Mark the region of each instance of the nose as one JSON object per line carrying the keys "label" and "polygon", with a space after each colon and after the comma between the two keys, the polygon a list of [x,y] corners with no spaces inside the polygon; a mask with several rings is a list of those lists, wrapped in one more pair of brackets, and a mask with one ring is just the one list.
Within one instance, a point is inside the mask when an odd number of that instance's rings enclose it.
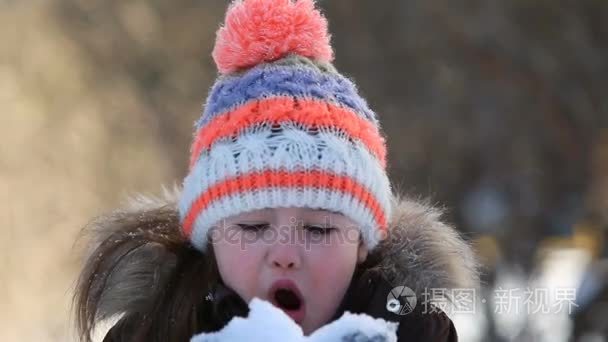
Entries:
{"label": "nose", "polygon": [[283,270],[291,270],[300,268],[302,262],[301,243],[297,236],[297,218],[298,208],[279,208],[274,210],[274,219],[273,223],[276,230],[276,239],[269,241],[267,258],[271,268]]}
{"label": "nose", "polygon": [[284,268],[289,269],[294,268],[295,264],[295,262],[284,261],[276,260],[274,261],[273,262],[274,266],[278,267],[279,268]]}
{"label": "nose", "polygon": [[298,269],[301,264],[301,258],[300,251],[298,246],[292,243],[287,243],[278,241],[269,246],[268,259],[271,267],[284,270],[289,270]]}

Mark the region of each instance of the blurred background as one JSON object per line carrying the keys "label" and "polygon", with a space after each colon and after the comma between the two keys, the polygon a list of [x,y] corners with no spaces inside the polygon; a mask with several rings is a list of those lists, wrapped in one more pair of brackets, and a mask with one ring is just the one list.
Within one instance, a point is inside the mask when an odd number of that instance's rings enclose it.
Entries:
{"label": "blurred background", "polygon": [[[319,5],[329,19],[338,70],[355,79],[362,93],[378,114],[388,139],[390,177],[399,191],[446,207],[446,217],[473,243],[484,266],[484,289],[478,293],[475,314],[453,315],[462,341],[607,341],[608,313],[608,2],[604,0],[442,0],[319,0]],[[228,0],[153,0],[0,0],[0,184],[0,341],[71,341],[70,292],[81,261],[74,241],[79,231],[92,217],[120,205],[127,195],[143,192],[157,195],[163,186],[181,182],[186,172],[190,139],[204,99],[217,74],[210,55]],[[517,288],[549,288],[548,304],[557,304],[556,288],[577,288],[572,312],[498,312],[496,291]]]}

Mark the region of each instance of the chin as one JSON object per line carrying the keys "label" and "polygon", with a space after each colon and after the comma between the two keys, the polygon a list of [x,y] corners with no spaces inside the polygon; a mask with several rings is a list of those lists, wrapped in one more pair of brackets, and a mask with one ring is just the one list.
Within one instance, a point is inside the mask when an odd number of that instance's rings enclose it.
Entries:
{"label": "chin", "polygon": [[319,326],[311,326],[311,323],[305,320],[305,321],[300,324],[300,326],[302,329],[304,335],[307,336],[308,336],[321,327]]}

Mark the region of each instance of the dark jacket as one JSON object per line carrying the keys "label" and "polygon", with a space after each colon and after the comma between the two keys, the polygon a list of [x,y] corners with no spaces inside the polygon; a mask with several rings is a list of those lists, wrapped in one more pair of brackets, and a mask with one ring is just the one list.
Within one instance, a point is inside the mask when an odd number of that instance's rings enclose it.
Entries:
{"label": "dark jacket", "polygon": [[[425,312],[424,306],[419,304],[411,312],[401,315],[389,311],[386,307],[387,297],[392,288],[389,284],[378,275],[367,274],[359,276],[351,285],[334,319],[339,318],[345,310],[355,313],[365,313],[373,317],[400,323],[397,332],[398,342],[422,341],[429,342],[454,342],[458,341],[457,333],[453,323],[445,313],[438,309],[432,312]],[[200,304],[208,306],[199,317],[199,324],[202,328],[200,332],[210,332],[219,330],[234,316],[246,316],[248,310],[246,304],[233,292],[222,286],[218,286],[216,291],[213,295],[214,301]],[[138,319],[123,319],[109,331],[103,341],[108,342],[126,342],[125,337],[125,331],[135,330],[133,326]]]}
{"label": "dark jacket", "polygon": [[[380,275],[375,272],[366,272],[353,284],[347,293],[343,304],[336,314],[336,318],[346,310],[355,313],[364,313],[376,318],[381,318],[388,321],[399,322],[397,333],[398,341],[403,342],[410,341],[453,342],[458,341],[457,333],[453,323],[446,314],[437,308],[430,311],[430,307],[423,305],[423,296],[418,296],[416,307],[410,312],[399,314],[387,310],[387,298],[393,287]],[[405,304],[405,300],[400,298],[401,305]]]}
{"label": "dark jacket", "polygon": [[[442,310],[428,310],[430,306],[422,305],[425,289],[439,288],[444,289],[478,287],[478,268],[471,248],[453,228],[441,222],[439,211],[418,202],[395,197],[388,238],[381,242],[364,263],[358,266],[348,289],[334,317],[339,318],[343,312],[363,313],[390,321],[399,322],[398,341],[436,341],[449,342],[458,340],[454,324]],[[248,307],[234,292],[222,285],[221,281],[212,287],[213,300],[203,299],[197,304],[198,331],[209,332],[220,330],[233,316],[247,316]],[[106,316],[124,313],[123,317],[106,335],[104,342],[130,341],[131,331],[136,332],[142,318],[138,312],[124,312],[130,305],[116,301],[121,309],[108,309],[100,314]],[[397,286],[406,286],[418,296],[417,305],[407,314],[397,314],[387,310],[387,302],[390,291]],[[124,284],[126,288],[132,289],[127,300],[135,302],[144,300],[151,293],[141,281],[141,272],[136,284]],[[137,213],[139,219],[153,212],[149,207],[160,205],[174,207],[174,199],[156,201],[143,201],[144,206],[129,210],[130,215]],[[166,267],[160,257],[154,269],[154,274],[163,274]],[[103,295],[110,299],[113,294],[109,291]],[[130,263],[127,255],[120,262]],[[113,231],[121,228],[114,223]],[[398,298],[403,305],[405,298]],[[206,298],[202,293],[200,298]]]}

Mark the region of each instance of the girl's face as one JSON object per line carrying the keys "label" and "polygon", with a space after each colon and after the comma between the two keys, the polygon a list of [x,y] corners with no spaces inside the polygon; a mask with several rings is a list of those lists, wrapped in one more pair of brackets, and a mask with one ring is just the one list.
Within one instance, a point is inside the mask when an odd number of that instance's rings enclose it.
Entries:
{"label": "girl's face", "polygon": [[350,283],[356,264],[365,260],[368,252],[361,240],[359,231],[355,222],[338,213],[322,210],[290,207],[263,209],[240,214],[228,218],[215,225],[211,236],[220,274],[224,283],[235,291],[248,303],[255,297],[269,301],[282,309],[296,321],[307,335],[328,322],[335,313]]}

